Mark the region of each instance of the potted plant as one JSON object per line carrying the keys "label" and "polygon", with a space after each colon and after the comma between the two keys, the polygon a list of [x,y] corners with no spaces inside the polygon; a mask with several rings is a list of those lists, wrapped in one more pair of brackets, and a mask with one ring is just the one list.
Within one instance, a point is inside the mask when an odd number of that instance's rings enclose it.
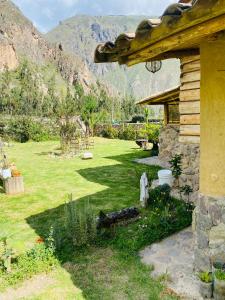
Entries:
{"label": "potted plant", "polygon": [[200,274],[199,272],[200,286],[200,292],[203,298],[206,299],[210,299],[212,298],[213,290],[213,280],[212,273],[210,272],[201,272]]}
{"label": "potted plant", "polygon": [[214,296],[215,300],[224,300],[225,298],[225,272],[222,268],[221,270],[217,270],[215,273],[214,280]]}

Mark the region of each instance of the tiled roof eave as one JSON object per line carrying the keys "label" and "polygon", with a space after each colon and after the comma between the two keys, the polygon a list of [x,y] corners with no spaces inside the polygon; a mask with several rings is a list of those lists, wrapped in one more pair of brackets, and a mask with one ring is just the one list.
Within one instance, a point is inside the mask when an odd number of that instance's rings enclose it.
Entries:
{"label": "tiled roof eave", "polygon": [[[142,34],[136,32],[135,37],[130,39],[129,43],[127,43],[125,48],[121,47],[119,48],[114,45],[113,50],[105,51],[104,46],[105,45],[101,45],[101,51],[100,48],[96,48],[95,58],[95,62],[106,62],[117,61],[121,64],[127,64],[127,62],[130,58],[132,60],[136,53],[143,51],[148,48],[150,52],[152,47],[161,41],[167,41],[172,35],[178,36],[182,32],[197,25],[219,16],[225,14],[225,0],[198,0],[195,5],[191,8],[186,8],[181,15],[177,16],[167,15],[163,16],[160,24],[158,21],[158,25],[154,25],[146,31],[143,31]],[[163,49],[161,46],[160,53],[162,54],[168,51],[168,49]]]}

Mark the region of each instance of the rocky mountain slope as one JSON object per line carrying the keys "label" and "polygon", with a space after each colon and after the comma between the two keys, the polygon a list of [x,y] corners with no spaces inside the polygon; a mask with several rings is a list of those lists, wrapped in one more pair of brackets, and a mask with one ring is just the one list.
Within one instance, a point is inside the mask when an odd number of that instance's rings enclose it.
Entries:
{"label": "rocky mountain slope", "polygon": [[21,12],[10,0],[0,0],[0,70],[7,66],[11,69],[15,68],[21,60],[25,58],[38,65],[42,65],[53,64],[61,74],[64,79],[71,83],[78,81],[85,87],[90,86],[90,84],[95,83],[95,79],[94,77],[87,67],[85,63],[80,57],[75,54],[69,54],[63,51],[60,45],[53,45],[46,40],[45,38]]}
{"label": "rocky mountain slope", "polygon": [[61,24],[45,35],[50,42],[60,43],[63,49],[70,51],[82,58],[90,70],[99,81],[104,81],[109,85],[114,86],[114,91],[119,91],[122,95],[127,93],[132,94],[137,98],[145,97],[157,91],[164,90],[179,84],[179,65],[177,61],[170,61],[164,62],[162,70],[154,75],[148,72],[143,64],[129,68],[115,64],[108,64],[98,65],[93,62],[93,53],[97,44],[106,41],[113,41],[121,32],[134,32],[137,26],[145,17],[141,16],[103,16],[95,17],[82,15],[78,15],[59,23]]}

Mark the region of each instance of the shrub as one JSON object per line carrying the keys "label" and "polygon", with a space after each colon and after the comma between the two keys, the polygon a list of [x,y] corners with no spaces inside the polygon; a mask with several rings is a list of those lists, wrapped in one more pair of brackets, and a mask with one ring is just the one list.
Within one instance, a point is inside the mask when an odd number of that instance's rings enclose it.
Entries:
{"label": "shrub", "polygon": [[174,179],[179,179],[179,178],[182,173],[182,155],[178,154],[176,154],[176,155],[172,157],[172,158],[169,162],[171,166],[173,175],[176,178]]}
{"label": "shrub", "polygon": [[148,139],[148,141],[154,144],[157,144],[159,141],[159,136],[161,125],[153,124],[146,124],[145,128],[141,130],[140,129],[140,133],[143,137]]}
{"label": "shrub", "polygon": [[0,269],[3,271],[10,272],[11,270],[11,265],[13,253],[13,250],[8,246],[7,239],[6,237],[0,239]]}
{"label": "shrub", "polygon": [[47,272],[51,270],[58,262],[55,256],[55,249],[52,230],[50,230],[50,233],[46,240],[39,238],[36,242],[35,246],[31,249],[25,253],[17,257],[12,260],[11,267],[9,271],[5,268],[0,268],[0,288],[5,288],[12,285],[16,284],[19,282],[29,278],[34,275],[43,272]]}
{"label": "shrub", "polygon": [[32,140],[36,142],[44,141],[48,140],[52,137],[49,129],[40,122],[42,121],[36,121],[29,117],[25,117],[21,116],[19,117],[15,117],[10,120],[7,127],[6,131],[7,135],[16,141],[23,143],[28,142],[26,141]]}
{"label": "shrub", "polygon": [[118,137],[120,138],[118,139],[127,140],[135,140],[136,138],[137,133],[135,127],[130,125],[126,126],[125,127],[120,129]]}
{"label": "shrub", "polygon": [[158,207],[163,207],[168,204],[171,200],[172,199],[170,195],[171,189],[169,185],[165,184],[163,185],[161,185],[153,189],[150,189],[149,194],[149,205],[155,205]]}
{"label": "shrub", "polygon": [[65,232],[67,237],[73,244],[73,246],[78,247],[85,246],[91,244],[96,241],[97,235],[97,219],[93,212],[89,202],[84,203],[80,208],[77,203],[72,200],[72,194],[69,200],[65,206]]}
{"label": "shrub", "polygon": [[117,139],[118,137],[118,129],[115,128],[111,126],[110,126],[106,127],[106,128],[102,130],[101,134],[104,138]]}
{"label": "shrub", "polygon": [[148,245],[158,241],[191,225],[192,219],[192,214],[193,208],[192,206],[174,198],[170,198],[170,202],[163,206],[153,205],[148,209],[145,212],[143,216],[140,220],[133,224],[129,224],[129,230],[125,227],[118,227],[115,234],[114,238],[111,243],[117,249],[122,250],[126,254],[134,254],[142,248]]}
{"label": "shrub", "polygon": [[129,123],[144,123],[145,119],[143,115],[135,115],[134,117],[133,115],[131,122]]}

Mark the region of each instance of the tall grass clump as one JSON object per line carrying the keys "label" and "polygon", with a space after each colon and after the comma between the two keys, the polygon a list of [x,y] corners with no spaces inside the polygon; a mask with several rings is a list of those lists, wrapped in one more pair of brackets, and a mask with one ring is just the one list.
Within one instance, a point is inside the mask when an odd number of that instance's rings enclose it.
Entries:
{"label": "tall grass clump", "polygon": [[87,201],[81,205],[76,203],[73,198],[71,194],[68,201],[65,206],[65,229],[67,237],[72,243],[74,247],[79,247],[86,246],[92,244],[96,241],[97,235],[97,219],[93,211],[89,201]]}

